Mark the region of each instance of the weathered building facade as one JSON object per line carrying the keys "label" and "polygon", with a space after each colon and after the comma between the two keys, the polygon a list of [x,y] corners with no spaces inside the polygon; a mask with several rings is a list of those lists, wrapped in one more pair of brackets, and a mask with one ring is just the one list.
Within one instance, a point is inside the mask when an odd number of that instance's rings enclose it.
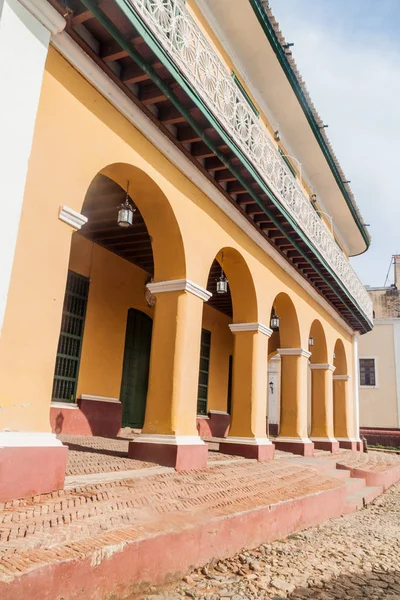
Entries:
{"label": "weathered building facade", "polygon": [[400,429],[400,256],[396,255],[393,257],[394,283],[387,287],[366,287],[373,303],[374,329],[360,340],[359,355],[360,381],[360,423],[363,428],[379,428]]}
{"label": "weathered building facade", "polygon": [[0,184],[7,199],[7,216],[1,223],[4,265],[1,275],[0,412],[1,499],[62,487],[67,450],[54,434],[69,431],[115,435],[122,424],[142,430],[130,446],[130,456],[186,469],[204,467],[208,451],[200,435],[226,435],[221,450],[262,460],[273,457],[274,447],[267,435],[268,360],[279,354],[279,428],[276,447],[309,456],[315,447],[335,451],[340,446],[356,449],[359,444],[357,358],[358,337],[372,328],[372,302],[347,259],[368,249],[369,239],[351,193],[277,25],[265,3],[255,0],[216,3],[209,0],[72,0],[67,5],[57,0],[5,0],[0,25],[17,44],[12,68],[3,63],[1,77],[10,83],[2,99],[4,124],[2,160],[5,176]]}

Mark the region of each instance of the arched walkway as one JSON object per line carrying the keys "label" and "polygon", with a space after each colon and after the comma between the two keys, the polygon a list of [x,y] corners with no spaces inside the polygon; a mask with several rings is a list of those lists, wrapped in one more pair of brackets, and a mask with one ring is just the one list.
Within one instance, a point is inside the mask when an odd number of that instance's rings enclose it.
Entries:
{"label": "arched walkway", "polygon": [[229,434],[225,441],[220,444],[220,451],[263,460],[273,456],[273,447],[266,435],[266,370],[268,339],[270,333],[269,327],[258,322],[258,309],[256,292],[252,274],[243,256],[235,248],[225,247],[217,253],[215,259],[221,269],[217,277],[223,285],[219,294],[215,285],[213,289],[214,295],[210,301],[215,306],[224,302],[224,298],[230,293],[232,321],[229,327],[233,335],[233,368],[231,402],[231,424]]}
{"label": "arched walkway", "polygon": [[313,451],[313,444],[308,438],[307,396],[308,360],[310,355],[309,350],[301,347],[301,339],[299,323],[296,309],[289,295],[282,292],[276,296],[271,311],[271,322],[274,323],[272,317],[278,317],[278,323],[270,340],[269,355],[276,349],[281,357],[281,390],[280,413],[280,426],[279,437],[275,440],[276,448],[304,455],[311,455]]}
{"label": "arched walkway", "polygon": [[339,443],[334,439],[333,416],[333,382],[332,377],[335,367],[328,362],[328,351],[325,333],[322,325],[319,320],[314,320],[311,326],[309,335],[310,365],[312,375],[311,380],[311,404],[312,408],[311,413],[311,439],[314,444],[315,448],[337,452],[339,448]]}
{"label": "arched walkway", "polygon": [[353,423],[353,418],[351,401],[350,378],[348,371],[348,365],[345,348],[342,340],[338,339],[335,344],[334,349],[334,360],[335,372],[333,378],[333,408],[334,430],[335,437],[339,441],[340,447],[357,450],[357,443],[356,439],[352,437]]}
{"label": "arched walkway", "polygon": [[[127,376],[129,343],[144,352],[149,343],[150,336],[143,345],[139,339],[127,341],[126,318],[129,309],[143,315],[143,322],[153,322],[151,338],[150,368],[148,374],[148,357],[136,356],[135,366],[143,371],[136,379],[144,384],[149,377],[144,423],[141,435],[130,444],[130,456],[182,468],[198,467],[206,464],[207,448],[196,433],[196,410],[201,319],[203,302],[209,296],[207,291],[186,279],[186,255],[180,228],[168,199],[156,183],[142,170],[129,164],[116,163],[106,167],[94,178],[87,191],[82,206],[82,213],[87,219],[80,232],[73,235],[69,269],[87,278],[89,287],[85,331],[82,347],[81,368],[77,389],[79,393],[119,401],[121,390],[124,397],[132,383]],[[119,208],[125,201],[134,210],[132,224],[121,227],[117,221]],[[132,335],[142,337],[143,328],[138,327]]]}

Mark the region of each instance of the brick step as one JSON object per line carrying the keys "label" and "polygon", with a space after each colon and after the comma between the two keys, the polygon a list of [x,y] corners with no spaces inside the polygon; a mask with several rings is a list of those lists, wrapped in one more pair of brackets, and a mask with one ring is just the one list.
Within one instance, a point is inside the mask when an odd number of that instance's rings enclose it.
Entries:
{"label": "brick step", "polygon": [[365,488],[366,484],[365,479],[361,478],[354,478],[350,477],[345,480],[345,482],[346,486],[348,494],[348,495],[353,494],[358,491],[364,488]]}
{"label": "brick step", "polygon": [[326,474],[330,471],[331,472],[335,471],[334,466],[331,459],[327,459],[314,457],[290,456],[286,460],[293,462],[300,465],[304,467],[310,467],[316,469],[321,473]]}
{"label": "brick step", "polygon": [[324,475],[338,479],[346,481],[350,479],[350,471],[341,470],[337,469],[331,469],[329,470],[323,471]]}
{"label": "brick step", "polygon": [[347,497],[346,500],[347,507],[345,513],[353,512],[353,511],[362,509],[363,507],[372,502],[375,498],[381,494],[383,490],[381,486],[366,486],[354,492],[353,490]]}

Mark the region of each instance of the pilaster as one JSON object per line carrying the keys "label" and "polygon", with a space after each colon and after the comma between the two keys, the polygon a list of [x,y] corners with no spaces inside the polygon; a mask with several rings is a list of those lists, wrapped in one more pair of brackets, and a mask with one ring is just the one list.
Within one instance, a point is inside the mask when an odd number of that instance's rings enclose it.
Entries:
{"label": "pilaster", "polygon": [[315,448],[329,451],[335,454],[339,449],[339,444],[334,435],[333,386],[333,374],[335,367],[330,364],[315,364],[310,364],[310,368],[312,373],[312,423],[311,438]]}
{"label": "pilaster", "polygon": [[207,290],[188,280],[182,279],[147,284],[151,293],[156,295],[155,311],[154,315],[148,391],[144,426],[141,434],[129,446],[129,456],[142,460],[148,460],[167,466],[172,466],[178,470],[185,470],[207,466],[207,446],[197,434],[196,423],[198,379],[200,352],[200,344],[203,304],[211,295]]}
{"label": "pilaster", "polygon": [[220,445],[220,451],[226,453],[264,460],[273,458],[275,448],[266,435],[266,418],[267,362],[268,339],[273,332],[263,324],[258,323],[242,323],[229,325],[234,337],[233,370],[232,399],[232,420],[228,437]]}
{"label": "pilaster", "polygon": [[310,457],[313,453],[314,445],[308,437],[307,424],[307,390],[308,360],[312,353],[302,348],[282,348],[277,350],[281,357],[281,404],[280,435],[275,441],[276,448],[285,451]]}

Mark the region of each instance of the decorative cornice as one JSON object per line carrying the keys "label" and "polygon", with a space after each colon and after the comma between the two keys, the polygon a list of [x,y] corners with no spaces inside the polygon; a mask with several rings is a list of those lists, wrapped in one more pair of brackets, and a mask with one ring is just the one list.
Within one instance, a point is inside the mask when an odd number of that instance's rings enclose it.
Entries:
{"label": "decorative cornice", "polygon": [[311,352],[308,351],[302,348],[281,348],[277,350],[279,354],[279,355],[283,356],[287,355],[288,356],[303,356],[307,358],[311,357]]}
{"label": "decorative cornice", "polygon": [[349,375],[343,375],[337,374],[339,375],[333,375],[333,379],[334,381],[338,381],[342,380],[343,381],[347,381],[351,379],[351,376]]}
{"label": "decorative cornice", "polygon": [[147,284],[147,287],[152,294],[163,293],[167,292],[180,291],[186,291],[202,299],[203,301],[207,302],[212,295],[212,293],[197,284],[186,279],[181,279],[177,280],[173,280],[160,282],[156,282]]}
{"label": "decorative cornice", "polygon": [[59,14],[46,0],[18,0],[53,36],[63,31],[66,25],[66,21],[64,17]]}
{"label": "decorative cornice", "polygon": [[249,332],[253,331],[262,333],[269,337],[272,335],[273,331],[269,328],[261,323],[257,322],[251,323],[240,323],[230,324],[229,327],[232,333],[243,332]]}
{"label": "decorative cornice", "polygon": [[51,40],[52,44],[69,63],[133,125],[149,140],[187,177],[229,218],[268,256],[282,269],[320,306],[349,334],[354,334],[353,330],[339,314],[294,267],[287,262],[281,255],[263,236],[217,189],[150,120],[99,67],[65,31]]}
{"label": "decorative cornice", "polygon": [[88,218],[74,210],[64,205],[61,205],[59,211],[59,219],[72,227],[77,230],[81,229],[81,228],[88,220]]}
{"label": "decorative cornice", "polygon": [[314,363],[310,363],[310,369],[313,370],[326,370],[335,371],[336,367],[334,365],[327,363],[318,363],[320,364]]}

